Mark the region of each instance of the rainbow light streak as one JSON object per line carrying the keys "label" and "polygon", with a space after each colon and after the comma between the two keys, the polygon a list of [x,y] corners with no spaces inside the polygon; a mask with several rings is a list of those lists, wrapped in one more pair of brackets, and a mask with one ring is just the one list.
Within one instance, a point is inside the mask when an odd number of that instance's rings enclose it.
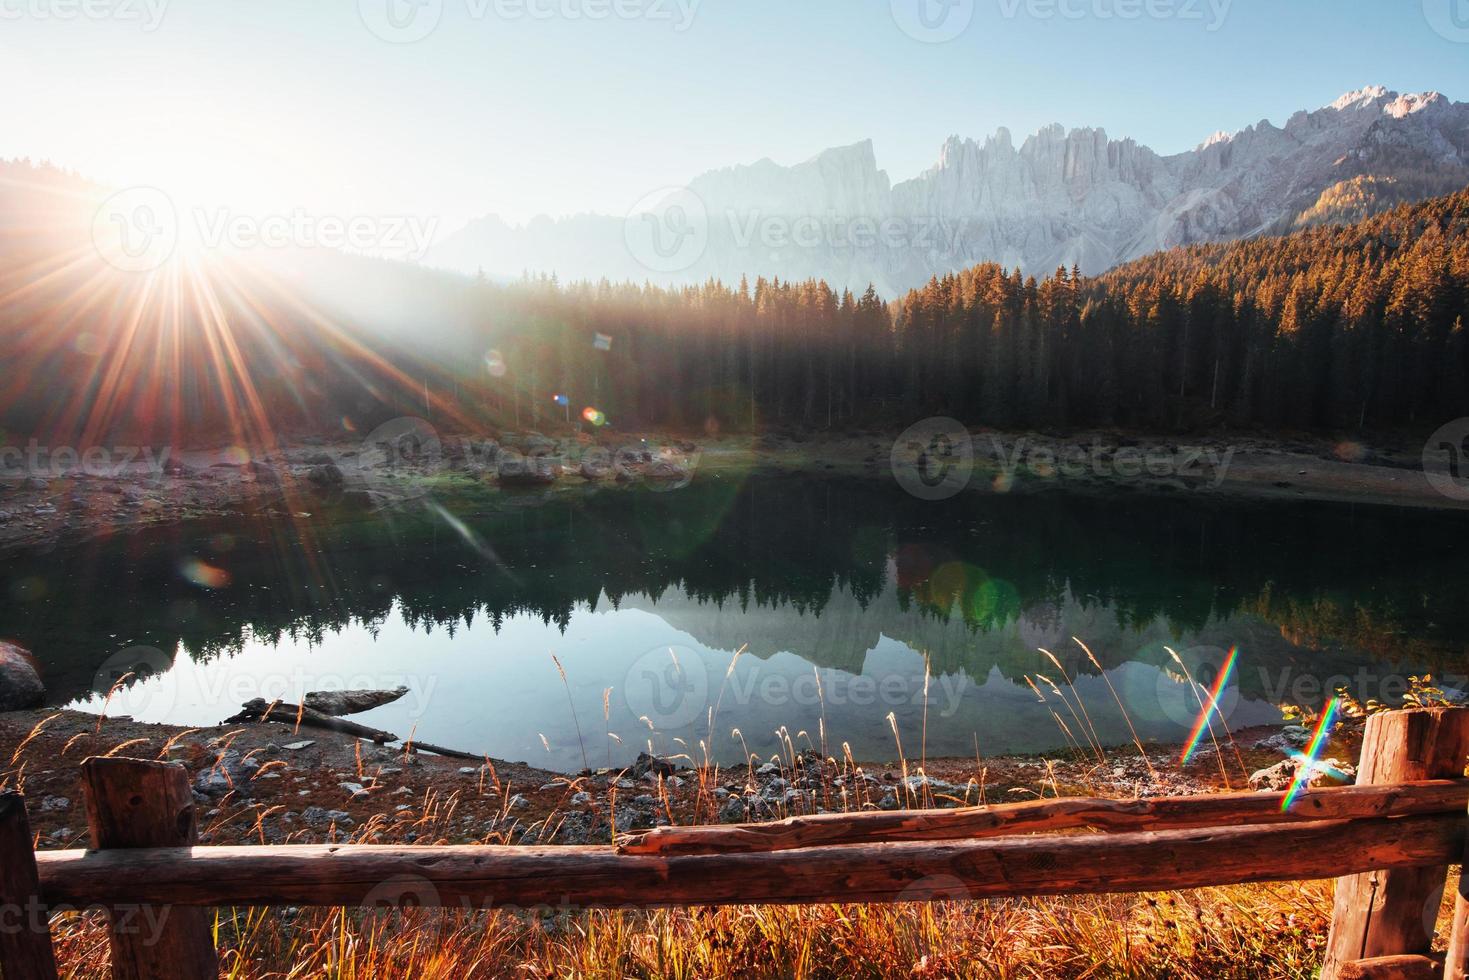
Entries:
{"label": "rainbow light streak", "polygon": [[1202,706],[1200,714],[1186,743],[1180,759],[1180,765],[1187,765],[1197,747],[1204,731],[1208,725],[1209,716],[1217,709],[1219,699],[1234,671],[1238,654],[1238,647],[1232,647],[1223,667],[1220,671],[1206,703]]}
{"label": "rainbow light streak", "polygon": [[1298,761],[1296,772],[1291,785],[1282,802],[1281,811],[1286,813],[1303,788],[1317,764],[1316,759],[1334,722],[1339,706],[1339,698],[1332,698],[1323,710],[1311,739],[1302,757]]}

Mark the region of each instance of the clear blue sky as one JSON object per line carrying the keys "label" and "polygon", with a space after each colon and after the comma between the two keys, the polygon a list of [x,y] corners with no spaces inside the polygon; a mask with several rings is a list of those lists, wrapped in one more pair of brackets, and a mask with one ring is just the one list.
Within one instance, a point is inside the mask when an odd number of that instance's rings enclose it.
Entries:
{"label": "clear blue sky", "polygon": [[[443,6],[436,30],[414,44],[386,43],[366,27],[392,0],[96,0],[121,5],[108,20],[58,19],[78,0],[0,0],[0,83],[7,94],[0,155],[48,158],[114,184],[161,182],[202,203],[224,200],[255,208],[299,206],[331,212],[437,214],[448,232],[470,216],[496,211],[514,219],[591,210],[621,214],[642,195],[712,168],[764,158],[795,163],[831,146],[872,138],[880,165],[897,181],[930,166],[947,135],[982,136],[1004,124],[1020,137],[1044,124],[1098,125],[1168,153],[1192,146],[1213,133],[1323,105],[1343,92],[1371,84],[1469,99],[1469,46],[1436,33],[1424,8],[1444,14],[1455,4],[1469,41],[1469,0],[1232,0],[1217,31],[1209,29],[1220,0],[1058,0],[1079,16],[1064,17],[1044,0],[953,0],[974,6],[968,27],[947,43],[921,43],[901,30],[889,0],[701,0],[686,31],[677,29],[682,0],[614,0],[638,16],[592,20],[559,13],[613,0],[419,0]],[[1119,4],[1163,3],[1172,17],[1103,18]],[[155,30],[145,31],[146,7],[167,2]],[[532,17],[507,4],[529,3],[552,17]],[[1186,4],[1200,19],[1177,16]]]}

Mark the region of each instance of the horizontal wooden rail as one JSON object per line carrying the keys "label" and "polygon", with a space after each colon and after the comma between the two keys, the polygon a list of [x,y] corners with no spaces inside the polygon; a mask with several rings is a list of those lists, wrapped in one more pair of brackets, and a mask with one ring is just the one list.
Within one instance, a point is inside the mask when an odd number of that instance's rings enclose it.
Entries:
{"label": "horizontal wooden rail", "polygon": [[1444,977],[1443,964],[1427,956],[1406,954],[1347,961],[1339,968],[1338,980],[1440,980]]}
{"label": "horizontal wooden rail", "polygon": [[296,905],[349,906],[387,902],[470,908],[611,907],[900,901],[1166,890],[1265,881],[1316,879],[1375,869],[1444,865],[1459,858],[1463,845],[1464,815],[1452,814],[1132,833],[1006,838],[985,841],[886,843],[817,847],[793,851],[687,856],[619,855],[610,847],[552,847],[321,845],[215,847],[43,852],[37,855],[42,892],[52,907],[148,903],[215,906]]}
{"label": "horizontal wooden rail", "polygon": [[822,814],[794,817],[772,823],[665,827],[617,837],[618,851],[627,854],[708,854],[786,850],[813,846],[901,841],[971,839],[1087,827],[1116,831],[1163,830],[1307,822],[1311,821],[1463,812],[1469,803],[1469,779],[1419,781],[1394,785],[1340,787],[1314,790],[1299,797],[1287,812],[1281,812],[1282,794],[1245,793],[1130,800],[1071,798],[1033,801],[963,809]]}
{"label": "horizontal wooden rail", "polygon": [[[1052,800],[956,810],[806,816],[772,824],[666,829],[619,838],[619,847],[386,846],[382,845],[191,846],[194,817],[186,769],[175,763],[102,757],[83,763],[91,834],[100,850],[32,852],[19,800],[0,807],[0,852],[0,897],[27,909],[106,908],[113,924],[110,942],[115,975],[143,979],[218,976],[212,938],[196,922],[200,908],[215,906],[408,906],[514,910],[955,900],[1172,890],[1260,882],[1339,878],[1331,942],[1322,980],[1414,975],[1433,927],[1424,909],[1436,909],[1447,865],[1463,861],[1469,709],[1431,709],[1374,715],[1366,724],[1360,786],[1311,791],[1282,813],[1280,795],[1228,794],[1130,801]],[[27,968],[48,936],[46,916],[31,916],[27,935],[0,944],[0,974],[50,977]],[[1469,905],[1469,898],[1456,906],[1446,980],[1469,975]],[[141,941],[125,917],[139,910],[154,912],[161,931]],[[1374,888],[1363,897],[1345,886],[1360,881]],[[1035,831],[1092,830],[1059,836]]]}

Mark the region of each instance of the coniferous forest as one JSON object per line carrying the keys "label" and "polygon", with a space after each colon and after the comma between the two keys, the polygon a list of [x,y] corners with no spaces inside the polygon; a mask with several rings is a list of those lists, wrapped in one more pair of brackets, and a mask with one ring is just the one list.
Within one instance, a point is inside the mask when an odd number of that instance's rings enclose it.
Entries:
{"label": "coniferous forest", "polygon": [[[822,282],[765,280],[675,288],[631,283],[559,283],[553,275],[499,283],[338,253],[291,256],[292,270],[234,269],[171,285],[117,275],[118,293],[109,304],[76,301],[87,273],[58,274],[20,290],[3,313],[0,358],[35,383],[0,403],[0,425],[11,431],[71,435],[82,424],[157,438],[242,441],[240,404],[278,433],[368,428],[391,417],[416,413],[453,426],[549,427],[593,408],[623,431],[641,428],[725,432],[889,426],[940,413],[994,428],[1125,427],[1163,432],[1222,428],[1350,433],[1432,429],[1469,411],[1469,190],[1343,225],[1322,225],[1289,235],[1161,252],[1091,279],[1062,268],[1043,280],[989,263],[945,276],[899,298],[837,293]],[[160,302],[170,292],[207,297],[208,303]],[[20,277],[33,267],[22,253],[9,267]],[[108,378],[127,377],[130,392],[108,390]]]}
{"label": "coniferous forest", "polygon": [[[824,428],[939,411],[994,427],[1109,426],[1170,429],[1224,426],[1321,430],[1376,430],[1439,424],[1469,411],[1469,195],[1468,191],[1384,213],[1353,225],[1316,227],[1284,237],[1167,251],[1089,279],[1063,268],[1043,280],[987,264],[944,277],[889,303],[869,289],[865,295],[837,294],[821,281],[716,283],[676,290],[605,283],[560,286],[552,279],[473,287],[490,345],[502,353],[527,412],[553,389],[643,423],[690,426],[711,420],[734,429],[763,424]],[[597,349],[596,332],[614,340],[609,350]]]}

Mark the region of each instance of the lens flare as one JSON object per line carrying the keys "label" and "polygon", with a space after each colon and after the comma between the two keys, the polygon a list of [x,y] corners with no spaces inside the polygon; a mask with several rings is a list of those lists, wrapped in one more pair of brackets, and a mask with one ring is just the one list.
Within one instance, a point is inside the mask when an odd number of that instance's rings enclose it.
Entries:
{"label": "lens flare", "polygon": [[563,394],[555,394],[553,397],[553,401],[556,405],[564,407],[569,405],[569,397]]}
{"label": "lens flare", "polygon": [[582,418],[589,423],[595,426],[600,427],[606,424],[607,419],[604,413],[593,407],[587,406],[582,413]]}
{"label": "lens flare", "polygon": [[507,366],[503,356],[500,351],[491,349],[485,356],[484,361],[488,372],[492,377],[499,378],[504,377],[507,372]]}
{"label": "lens flare", "polygon": [[180,570],[183,577],[190,582],[201,587],[213,590],[223,588],[230,584],[231,577],[226,570],[210,565],[198,559],[190,559],[183,562]]}
{"label": "lens flare", "polygon": [[1219,698],[1232,675],[1236,664],[1238,653],[1237,647],[1232,647],[1226,660],[1219,673],[1186,743],[1180,758],[1180,765],[1185,765],[1189,762],[1201,739],[1202,734],[1208,726],[1209,717],[1217,710]]}
{"label": "lens flare", "polygon": [[1317,726],[1305,751],[1297,760],[1297,768],[1290,787],[1281,803],[1281,811],[1286,813],[1304,787],[1311,774],[1317,769],[1317,758],[1334,723],[1339,706],[1339,698],[1332,698],[1322,711]]}

